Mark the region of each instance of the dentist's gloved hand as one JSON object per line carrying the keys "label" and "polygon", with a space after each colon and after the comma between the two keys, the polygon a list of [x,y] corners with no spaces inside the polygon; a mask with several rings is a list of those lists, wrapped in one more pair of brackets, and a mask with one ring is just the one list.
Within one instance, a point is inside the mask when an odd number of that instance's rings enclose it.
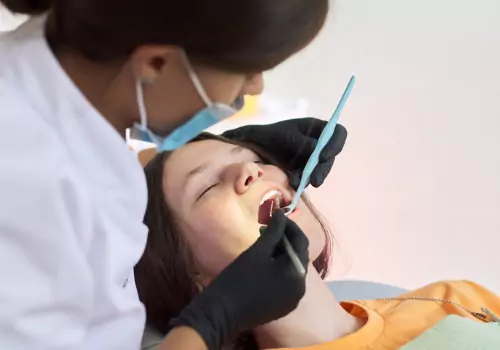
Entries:
{"label": "dentist's gloved hand", "polygon": [[[316,118],[304,118],[287,120],[268,125],[251,125],[242,127],[224,132],[222,136],[234,140],[246,142],[253,144],[261,148],[270,154],[288,170],[290,184],[296,189],[299,185],[303,170],[316,145],[318,139],[327,122]],[[313,187],[320,187],[328,175],[334,163],[336,157],[342,150],[346,141],[347,135],[347,131],[342,125],[338,124],[335,129],[334,135],[325,147],[319,157],[319,163],[311,175],[310,182]]]}
{"label": "dentist's gloved hand", "polygon": [[249,330],[257,326],[273,321],[286,315],[295,309],[305,292],[305,276],[299,276],[282,245],[282,240],[285,235],[290,242],[304,266],[308,267],[308,240],[299,227],[279,210],[273,216],[268,227],[255,243],[234,261],[199,295],[181,312],[180,316],[171,322],[172,327],[182,325],[190,327],[197,331],[204,340],[210,350],[220,350],[223,344],[231,337],[240,332]]}

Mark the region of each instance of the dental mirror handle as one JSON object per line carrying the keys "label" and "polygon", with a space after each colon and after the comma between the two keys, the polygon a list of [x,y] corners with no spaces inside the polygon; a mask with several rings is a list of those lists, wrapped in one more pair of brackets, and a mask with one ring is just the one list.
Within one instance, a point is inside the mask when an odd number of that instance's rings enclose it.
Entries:
{"label": "dental mirror handle", "polygon": [[285,207],[285,215],[289,215],[295,208],[299,200],[302,193],[309,182],[312,173],[319,162],[319,156],[321,152],[333,135],[341,113],[354,86],[356,79],[352,75],[341,98],[331,118],[325,126],[309,159],[304,168],[299,186],[295,194],[292,202],[289,206]]}
{"label": "dental mirror handle", "polygon": [[297,255],[291,244],[286,236],[284,237],[283,238],[283,242],[285,250],[291,260],[293,265],[297,272],[301,277],[306,275],[306,271],[305,268],[300,260]]}
{"label": "dental mirror handle", "polygon": [[[291,244],[286,236],[284,236],[282,240],[284,245],[285,251],[289,257],[294,267],[297,272],[301,277],[306,275],[306,270],[296,253]],[[261,234],[265,231],[265,227],[261,227],[260,230]]]}

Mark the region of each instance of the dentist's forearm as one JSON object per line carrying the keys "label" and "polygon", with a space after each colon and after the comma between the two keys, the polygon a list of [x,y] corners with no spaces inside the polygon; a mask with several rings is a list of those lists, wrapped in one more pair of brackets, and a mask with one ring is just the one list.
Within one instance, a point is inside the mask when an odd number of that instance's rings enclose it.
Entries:
{"label": "dentist's forearm", "polygon": [[168,333],[166,337],[160,345],[158,350],[206,350],[208,349],[204,341],[198,333],[193,329],[185,326],[181,326],[173,329]]}

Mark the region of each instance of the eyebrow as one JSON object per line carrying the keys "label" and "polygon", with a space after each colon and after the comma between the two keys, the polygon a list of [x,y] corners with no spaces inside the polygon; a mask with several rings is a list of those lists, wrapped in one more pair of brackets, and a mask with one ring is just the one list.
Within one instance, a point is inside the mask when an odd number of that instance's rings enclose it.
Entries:
{"label": "eyebrow", "polygon": [[230,153],[233,154],[237,154],[243,151],[244,150],[246,149],[240,146],[235,146],[235,147],[231,149]]}
{"label": "eyebrow", "polygon": [[[196,175],[198,175],[202,173],[207,170],[210,166],[208,163],[204,163],[189,171],[185,178],[185,180],[183,186],[184,188],[190,180]],[[235,146],[235,147],[231,149],[229,153],[232,154],[237,154],[246,149],[240,146]]]}

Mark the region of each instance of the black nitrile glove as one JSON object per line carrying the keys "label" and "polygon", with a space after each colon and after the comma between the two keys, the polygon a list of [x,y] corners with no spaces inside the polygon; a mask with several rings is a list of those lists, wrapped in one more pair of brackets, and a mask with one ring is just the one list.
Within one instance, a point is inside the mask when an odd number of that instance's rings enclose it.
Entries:
{"label": "black nitrile glove", "polygon": [[[316,145],[318,139],[327,121],[311,118],[287,120],[267,125],[251,125],[242,127],[224,132],[222,136],[234,140],[250,143],[260,147],[272,156],[286,168],[288,172],[290,184],[296,189],[299,185],[303,169],[306,164]],[[342,150],[346,141],[347,135],[347,131],[342,125],[338,124],[332,137],[321,153],[319,159],[319,163],[311,175],[310,182],[313,187],[320,187],[328,175],[334,163],[336,157]]]}
{"label": "black nitrile glove", "polygon": [[279,319],[294,310],[305,292],[305,276],[300,276],[283,248],[282,239],[286,236],[306,269],[308,265],[308,240],[299,227],[279,210],[274,214],[268,227],[255,243],[235,260],[192,301],[170,325],[175,326],[186,325],[196,330],[205,341],[210,350],[220,350],[223,344],[237,333],[250,330],[257,326]]}

